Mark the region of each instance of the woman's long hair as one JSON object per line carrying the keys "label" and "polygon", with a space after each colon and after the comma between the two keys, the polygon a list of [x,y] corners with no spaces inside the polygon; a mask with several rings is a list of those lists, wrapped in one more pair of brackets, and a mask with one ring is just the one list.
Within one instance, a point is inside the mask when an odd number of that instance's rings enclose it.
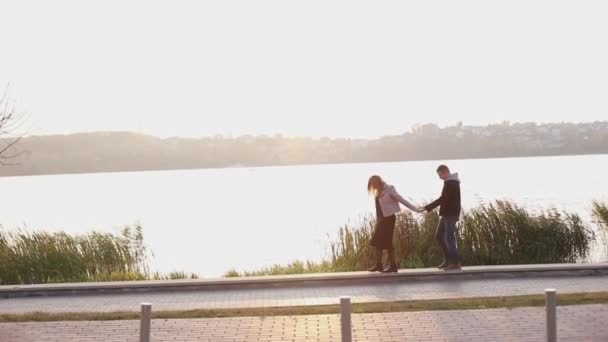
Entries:
{"label": "woman's long hair", "polygon": [[380,194],[383,190],[384,186],[384,182],[381,177],[377,175],[374,175],[369,178],[367,188],[368,192],[376,197],[380,195]]}

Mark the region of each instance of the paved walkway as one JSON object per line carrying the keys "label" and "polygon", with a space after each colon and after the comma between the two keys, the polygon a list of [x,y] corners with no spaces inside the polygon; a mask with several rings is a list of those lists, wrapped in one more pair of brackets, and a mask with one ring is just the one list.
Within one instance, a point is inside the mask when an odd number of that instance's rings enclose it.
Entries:
{"label": "paved walkway", "polygon": [[[435,311],[353,315],[353,341],[481,341],[544,341],[544,308],[519,308],[510,310],[502,309],[458,311]],[[183,320],[153,320],[152,325],[152,340],[160,342],[173,341],[256,341],[340,341],[339,315],[317,315],[315,316],[197,319]],[[0,323],[0,342],[23,342],[46,341],[68,342],[72,341],[91,342],[101,341],[110,342],[138,341],[138,321],[100,321],[94,322],[7,323]],[[558,307],[558,336],[560,341],[608,341],[608,304]]]}
{"label": "paved walkway", "polygon": [[608,291],[608,276],[580,276],[578,277],[551,277],[500,279],[445,279],[430,281],[397,281],[388,283],[355,285],[246,289],[209,290],[115,294],[56,297],[33,297],[0,299],[0,313],[19,313],[36,311],[51,312],[85,312],[132,311],[139,310],[140,302],[152,302],[154,310],[179,310],[186,309],[264,307],[335,304],[340,296],[350,296],[353,302],[372,302],[406,300],[505,296],[535,294],[542,294],[545,288],[554,287],[561,293]]}
{"label": "paved walkway", "polygon": [[357,284],[374,282],[428,280],[460,279],[517,278],[531,277],[608,275],[608,262],[604,263],[544,264],[477,266],[468,266],[457,272],[446,272],[433,268],[411,269],[402,269],[397,273],[384,274],[364,272],[337,272],[250,277],[161,280],[97,282],[62,283],[19,285],[0,285],[0,297],[4,298],[33,296],[90,294],[103,293],[123,293],[186,290],[206,290],[232,288],[275,288],[281,286],[291,286],[304,283],[311,285],[330,285]]}

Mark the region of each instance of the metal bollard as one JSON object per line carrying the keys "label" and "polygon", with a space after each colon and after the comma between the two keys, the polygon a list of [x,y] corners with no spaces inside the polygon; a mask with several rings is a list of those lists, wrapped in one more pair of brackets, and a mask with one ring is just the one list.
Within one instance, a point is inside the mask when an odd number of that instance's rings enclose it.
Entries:
{"label": "metal bollard", "polygon": [[341,330],[342,342],[352,342],[351,314],[352,308],[350,297],[340,297],[340,308]]}
{"label": "metal bollard", "polygon": [[148,303],[141,303],[141,313],[140,336],[140,342],[150,342],[151,317],[151,310],[152,304]]}
{"label": "metal bollard", "polygon": [[557,320],[556,311],[557,300],[556,295],[556,289],[546,289],[545,292],[546,316],[546,342],[557,342],[557,325],[556,318]]}

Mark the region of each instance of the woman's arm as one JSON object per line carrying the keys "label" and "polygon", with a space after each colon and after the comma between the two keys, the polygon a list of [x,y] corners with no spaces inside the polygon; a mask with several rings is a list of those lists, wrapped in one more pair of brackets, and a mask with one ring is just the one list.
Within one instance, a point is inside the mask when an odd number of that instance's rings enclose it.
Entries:
{"label": "woman's arm", "polygon": [[420,212],[420,208],[412,204],[404,198],[397,192],[396,191],[392,191],[390,194],[391,197],[396,201],[402,204],[411,210],[416,212]]}

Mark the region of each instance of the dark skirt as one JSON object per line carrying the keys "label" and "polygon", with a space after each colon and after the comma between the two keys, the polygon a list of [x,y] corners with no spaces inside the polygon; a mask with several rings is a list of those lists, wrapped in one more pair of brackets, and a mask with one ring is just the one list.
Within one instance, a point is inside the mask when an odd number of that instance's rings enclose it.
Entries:
{"label": "dark skirt", "polygon": [[393,238],[395,226],[396,219],[395,215],[391,215],[391,216],[378,219],[371,240],[370,245],[378,249],[382,249],[393,250]]}

